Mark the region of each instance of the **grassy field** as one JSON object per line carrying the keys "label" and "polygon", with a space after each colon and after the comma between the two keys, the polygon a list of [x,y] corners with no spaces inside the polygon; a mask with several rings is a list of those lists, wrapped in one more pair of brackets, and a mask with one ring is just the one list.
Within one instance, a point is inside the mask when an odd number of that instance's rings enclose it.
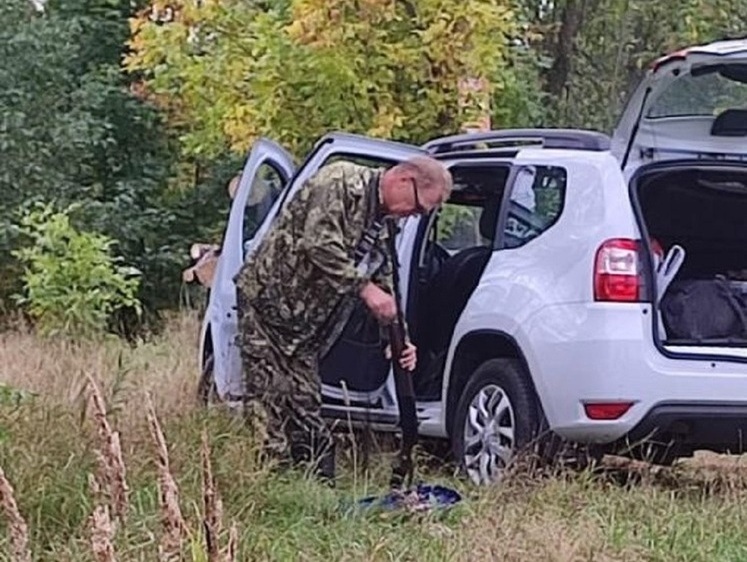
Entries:
{"label": "grassy field", "polygon": [[[350,513],[346,508],[353,499],[384,491],[389,463],[386,448],[377,451],[366,472],[349,436],[341,458],[342,476],[337,490],[329,490],[298,474],[276,475],[256,462],[251,441],[240,426],[225,415],[200,411],[195,404],[197,323],[194,318],[180,317],[161,340],[134,348],[116,342],[94,345],[75,345],[46,341],[18,332],[0,334],[0,384],[0,434],[0,467],[13,490],[14,504],[0,482],[0,560],[86,561],[90,560],[151,561],[168,558],[170,547],[182,541],[183,560],[208,560],[204,537],[205,522],[224,553],[209,560],[426,560],[579,561],[645,560],[656,561],[747,561],[747,471],[739,460],[707,456],[667,470],[640,471],[637,478],[622,484],[608,472],[531,475],[518,471],[499,487],[477,490],[452,476],[447,468],[419,472],[433,482],[447,482],[464,493],[464,502],[446,513],[414,514]],[[97,414],[88,376],[100,389],[107,417]],[[120,435],[124,467],[116,464],[117,439],[107,436],[107,427]],[[23,549],[25,530],[31,558],[11,554],[15,548]],[[159,426],[165,439],[167,460],[157,444]],[[98,456],[111,460],[109,472],[99,469]],[[206,450],[213,479],[204,480]],[[221,503],[204,501],[212,496],[212,480]],[[115,490],[109,502],[106,494],[110,482]],[[120,505],[125,518],[120,522],[115,516]],[[155,417],[148,419],[150,395]],[[15,506],[23,521],[11,519]]]}

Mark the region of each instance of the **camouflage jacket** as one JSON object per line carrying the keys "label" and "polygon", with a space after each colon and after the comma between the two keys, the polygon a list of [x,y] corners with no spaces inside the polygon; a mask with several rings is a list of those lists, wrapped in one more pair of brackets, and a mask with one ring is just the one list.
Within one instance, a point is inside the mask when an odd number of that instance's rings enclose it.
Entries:
{"label": "camouflage jacket", "polygon": [[360,288],[370,280],[392,293],[391,264],[386,246],[387,228],[381,229],[362,267],[355,268],[354,249],[380,213],[378,187],[382,171],[346,162],[337,162],[324,167],[308,180],[285,206],[263,239],[237,275],[236,282],[244,302],[255,309],[262,325],[261,330],[282,353],[288,356],[300,351],[313,351],[323,355],[339,336],[356,302]]}

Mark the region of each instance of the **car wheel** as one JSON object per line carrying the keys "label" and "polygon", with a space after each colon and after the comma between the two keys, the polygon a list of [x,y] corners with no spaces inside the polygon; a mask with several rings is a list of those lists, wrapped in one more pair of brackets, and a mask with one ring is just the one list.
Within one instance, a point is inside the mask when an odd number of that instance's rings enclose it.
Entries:
{"label": "car wheel", "polygon": [[538,407],[533,389],[519,362],[512,359],[492,359],[479,366],[472,375],[466,385],[456,408],[452,433],[452,441],[454,454],[462,469],[474,484],[483,485],[498,481],[517,453],[531,441],[539,425]]}

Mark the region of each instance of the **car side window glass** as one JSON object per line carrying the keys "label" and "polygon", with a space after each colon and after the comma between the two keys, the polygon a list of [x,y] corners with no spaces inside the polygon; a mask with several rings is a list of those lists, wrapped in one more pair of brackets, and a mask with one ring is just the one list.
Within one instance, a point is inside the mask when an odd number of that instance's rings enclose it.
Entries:
{"label": "car side window glass", "polygon": [[332,155],[327,159],[324,162],[320,168],[338,162],[348,162],[354,164],[371,168],[388,168],[396,164],[396,162],[391,160],[376,157],[357,154],[352,154],[338,153]]}
{"label": "car side window glass", "polygon": [[285,186],[285,179],[278,169],[266,162],[260,165],[254,178],[245,204],[242,231],[242,240],[244,244],[252,239]]}
{"label": "car side window glass", "polygon": [[567,176],[566,170],[562,167],[550,166],[532,166],[524,165],[519,168],[511,188],[508,204],[507,217],[504,230],[504,248],[517,248],[536,238],[549,229],[559,218],[564,205]]}

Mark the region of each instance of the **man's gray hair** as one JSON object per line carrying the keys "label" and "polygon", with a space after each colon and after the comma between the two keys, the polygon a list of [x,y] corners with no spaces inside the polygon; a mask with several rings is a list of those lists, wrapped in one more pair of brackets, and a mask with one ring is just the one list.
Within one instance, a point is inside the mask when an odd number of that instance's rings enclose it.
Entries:
{"label": "man's gray hair", "polygon": [[443,192],[443,197],[442,201],[447,201],[451,193],[453,186],[453,181],[452,176],[448,169],[439,161],[427,156],[415,156],[401,163],[397,166],[404,170],[410,171],[416,176],[418,183],[424,189],[440,188]]}

